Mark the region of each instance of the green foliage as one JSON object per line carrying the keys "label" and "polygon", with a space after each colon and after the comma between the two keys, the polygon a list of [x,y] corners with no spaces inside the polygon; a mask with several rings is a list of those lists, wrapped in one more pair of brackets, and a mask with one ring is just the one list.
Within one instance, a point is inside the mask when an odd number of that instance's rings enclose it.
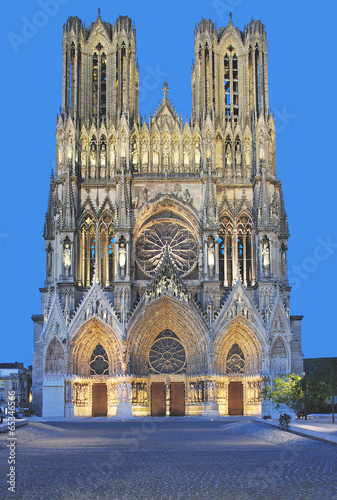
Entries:
{"label": "green foliage", "polygon": [[[314,413],[324,411],[328,412],[332,411],[333,416],[332,419],[334,423],[334,399],[337,395],[337,358],[318,358],[316,359],[309,359],[305,360],[305,373],[304,382],[306,385],[307,395],[307,399],[309,411]],[[328,401],[331,401],[331,411],[329,407]]]}
{"label": "green foliage", "polygon": [[273,378],[273,384],[263,388],[262,393],[263,397],[272,401],[278,408],[280,404],[285,404],[294,411],[297,417],[299,416],[304,404],[304,394],[302,386],[302,381],[301,377],[295,374],[287,374],[277,378]]}

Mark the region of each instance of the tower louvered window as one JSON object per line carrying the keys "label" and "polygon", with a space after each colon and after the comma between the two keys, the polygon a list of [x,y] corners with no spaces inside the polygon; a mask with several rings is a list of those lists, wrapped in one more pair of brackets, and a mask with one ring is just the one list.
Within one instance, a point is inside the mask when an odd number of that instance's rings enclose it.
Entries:
{"label": "tower louvered window", "polygon": [[106,72],[106,56],[105,52],[100,53],[102,47],[99,43],[96,48],[97,48],[98,52],[94,52],[92,59],[92,112],[94,116],[101,116],[101,117],[106,115]]}
{"label": "tower louvered window", "polygon": [[230,53],[225,55],[224,60],[224,90],[225,112],[225,116],[238,117],[239,115],[239,73],[238,58],[235,52],[232,56],[232,47],[230,47]]}

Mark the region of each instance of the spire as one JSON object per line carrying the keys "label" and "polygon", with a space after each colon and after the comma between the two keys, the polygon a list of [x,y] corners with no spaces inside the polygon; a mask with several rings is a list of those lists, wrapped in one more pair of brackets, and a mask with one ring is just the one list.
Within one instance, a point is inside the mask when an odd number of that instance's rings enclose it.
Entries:
{"label": "spire", "polygon": [[101,10],[102,9],[98,8],[98,12],[97,19],[101,19]]}
{"label": "spire", "polygon": [[46,213],[45,220],[43,236],[46,240],[49,239],[53,239],[54,237],[54,194],[55,190],[54,177],[53,171],[52,169],[50,180],[50,188],[48,204],[48,208]]}
{"label": "spire", "polygon": [[70,163],[68,170],[66,174],[66,178],[63,187],[62,206],[61,229],[67,229],[74,230],[76,229],[75,218],[75,205],[72,184],[70,177],[72,172],[72,167]]}
{"label": "spire", "polygon": [[168,86],[167,81],[165,81],[162,89],[164,92],[164,96],[163,103],[166,103],[167,101],[169,87]]}
{"label": "spire", "polygon": [[289,230],[287,214],[285,210],[284,200],[282,186],[280,185],[280,214],[280,236],[283,238],[289,238]]}
{"label": "spire", "polygon": [[122,169],[121,178],[120,178],[117,189],[117,222],[119,228],[130,228],[131,226],[130,199],[129,192],[127,182],[125,178],[125,172],[123,167]]}
{"label": "spire", "polygon": [[218,209],[216,200],[214,192],[214,188],[211,173],[211,161],[209,158],[207,161],[207,173],[205,189],[204,196],[204,208],[203,206],[204,215],[203,217],[204,227],[218,227]]}

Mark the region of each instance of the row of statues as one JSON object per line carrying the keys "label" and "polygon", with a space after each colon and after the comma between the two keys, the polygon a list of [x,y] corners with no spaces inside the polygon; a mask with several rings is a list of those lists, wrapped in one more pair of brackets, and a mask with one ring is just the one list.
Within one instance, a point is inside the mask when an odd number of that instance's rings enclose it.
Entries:
{"label": "row of statues", "polygon": [[[115,383],[108,383],[107,391],[108,395],[108,406],[114,406],[120,403],[146,407],[149,405],[149,394],[150,392],[148,384],[143,382],[137,382],[132,384],[127,382]],[[197,405],[205,403],[224,405],[228,403],[228,383],[224,382],[211,382],[196,381],[189,382],[187,392],[187,401],[189,405]],[[85,381],[72,383],[70,382],[66,384],[67,388],[67,399],[77,406],[89,406],[91,399],[91,384]],[[243,386],[243,394],[246,405],[259,404],[261,401],[261,393],[263,382],[256,380],[248,380]],[[272,367],[275,373],[283,373],[276,370],[276,364],[278,364],[277,368],[286,368],[285,364],[286,360],[275,360],[275,364]],[[165,389],[165,395],[166,405],[169,407],[171,395],[170,392],[170,384],[166,384]]]}
{"label": "row of statues", "polygon": [[177,282],[172,278],[164,275],[161,279],[156,281],[152,286],[151,290],[147,290],[145,296],[145,304],[149,303],[153,299],[159,298],[164,295],[168,295],[174,297],[187,303],[191,295],[185,291],[182,285]]}

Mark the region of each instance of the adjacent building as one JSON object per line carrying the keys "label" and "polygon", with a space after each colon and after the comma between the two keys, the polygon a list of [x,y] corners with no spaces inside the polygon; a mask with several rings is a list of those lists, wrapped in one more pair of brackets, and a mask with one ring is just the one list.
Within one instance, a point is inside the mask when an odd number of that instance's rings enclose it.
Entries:
{"label": "adjacent building", "polygon": [[0,363],[0,406],[6,406],[8,402],[8,397],[9,393],[14,394],[17,406],[28,406],[28,404],[31,400],[32,372],[32,365],[25,369],[23,363],[13,362],[15,363]]}

